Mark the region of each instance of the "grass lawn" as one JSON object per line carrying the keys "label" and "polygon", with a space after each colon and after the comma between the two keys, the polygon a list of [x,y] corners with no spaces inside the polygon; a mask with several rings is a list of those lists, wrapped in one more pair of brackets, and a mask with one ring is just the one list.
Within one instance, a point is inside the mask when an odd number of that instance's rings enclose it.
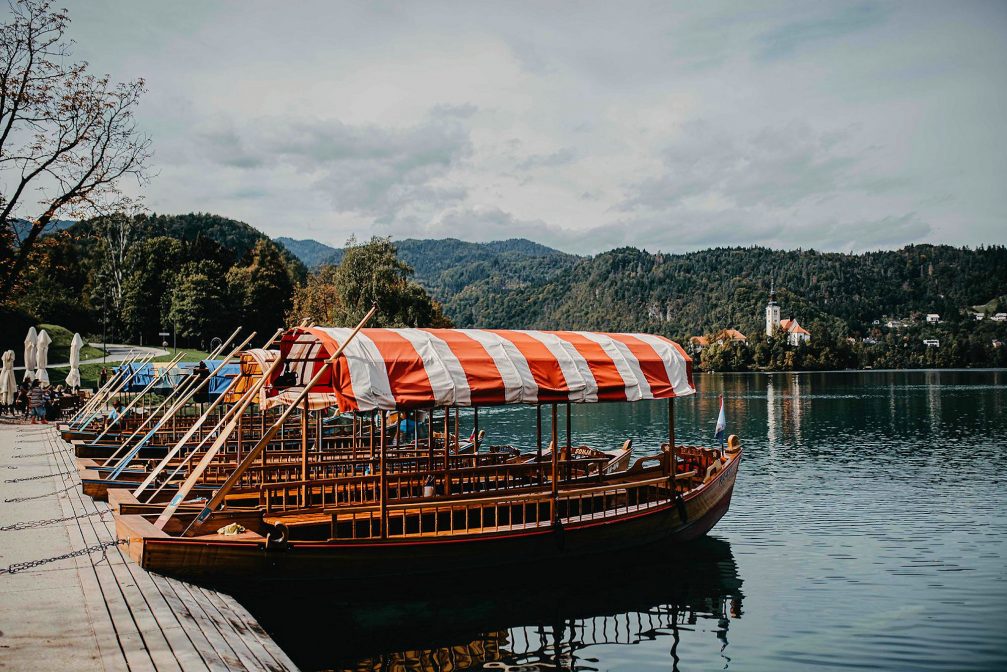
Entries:
{"label": "grass lawn", "polygon": [[[99,363],[80,365],[81,387],[96,389],[99,376],[103,365]],[[208,353],[196,350],[187,350],[179,349],[184,355],[181,361],[186,362],[197,362],[207,357]],[[64,382],[69,371],[68,369],[49,369],[50,380],[53,385]],[[163,362],[172,361],[173,355],[171,351],[166,355],[156,357],[153,361]],[[119,363],[108,362],[107,366],[110,373]],[[101,356],[100,350],[96,356]]]}
{"label": "grass lawn", "polygon": [[[62,326],[49,324],[39,324],[38,330],[45,329],[52,340],[48,353],[48,364],[51,365],[69,362],[70,345],[74,334]],[[80,353],[80,359],[84,360],[102,356],[105,351],[86,345],[86,338]]]}

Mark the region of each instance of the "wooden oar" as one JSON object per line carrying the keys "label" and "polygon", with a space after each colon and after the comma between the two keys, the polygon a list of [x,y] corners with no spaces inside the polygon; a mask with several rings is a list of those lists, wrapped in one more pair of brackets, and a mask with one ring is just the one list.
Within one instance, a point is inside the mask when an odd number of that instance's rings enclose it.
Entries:
{"label": "wooden oar", "polygon": [[233,416],[195,467],[155,523],[158,528],[162,529],[193,486],[202,476],[209,464],[237,426],[237,421],[251,402],[258,394],[260,389],[275,371],[283,358],[278,357],[260,379],[256,381],[234,406],[229,411]]}
{"label": "wooden oar", "polygon": [[[171,403],[174,398],[184,393],[195,384],[194,376],[186,376],[186,378],[181,384],[177,384],[158,406],[154,411],[145,415],[144,419],[137,427],[130,436],[123,441],[120,450],[131,443],[140,433],[146,427],[158,417],[162,410]],[[208,354],[207,359],[211,361],[217,357],[226,345],[230,343],[240,330],[239,326],[227,340]],[[106,466],[116,457],[114,453],[102,466]]]}
{"label": "wooden oar", "polygon": [[[208,406],[205,411],[193,424],[147,477],[133,493],[137,498],[153,482],[158,474],[163,470],[170,460],[174,458],[206,420],[211,412],[225,400],[227,394],[222,394]],[[283,329],[278,329],[263,347],[267,348],[275,342],[278,336],[283,333]],[[261,379],[265,379],[265,371]]]}
{"label": "wooden oar", "polygon": [[[171,417],[194,395],[205,385],[209,385],[212,379],[228,362],[233,355],[239,352],[254,336],[254,331],[250,336],[233,350],[206,378],[197,382],[191,375],[184,385],[177,386],[186,390],[186,395],[177,400],[170,409],[153,428],[138,443],[123,460],[116,463],[115,477],[119,474],[140,450],[156,433],[167,419]],[[107,465],[117,458],[120,451],[125,450],[132,436],[110,456],[103,466]]]}
{"label": "wooden oar", "polygon": [[117,382],[122,375],[125,375],[125,371],[121,368],[130,364],[138,357],[133,354],[133,350],[130,350],[125,360],[120,363],[120,367],[92,396],[68,421],[68,425],[73,426],[77,419],[90,412],[94,405],[98,403]]}
{"label": "wooden oar", "polygon": [[107,385],[104,396],[95,395],[94,402],[88,410],[90,416],[77,425],[78,429],[86,427],[100,411],[101,407],[107,404],[109,400],[121,391],[143,367],[147,363],[152,359],[154,355],[148,355],[146,359],[142,359],[139,355],[126,363],[121,363]]}
{"label": "wooden oar", "polygon": [[[377,311],[376,304],[368,312],[347,338],[304,387],[300,394],[285,410],[279,418],[249,452],[242,461],[210,498],[202,510],[182,534],[187,537],[197,524],[204,522],[224,499],[246,470],[265,448],[292,412],[307,396],[311,390],[332,367],[347,346]],[[194,471],[159,517],[155,525],[161,530],[186,496],[203,471]],[[212,447],[200,465],[207,464],[215,451]],[[283,359],[277,358],[272,369]]]}
{"label": "wooden oar", "polygon": [[[133,371],[131,363],[129,375],[123,377],[121,381],[109,394],[105,401],[120,393],[125,386],[129,384],[138,373],[148,364],[154,359],[155,355],[151,353],[148,357],[141,361],[138,367]],[[100,407],[94,410],[89,418],[76,428],[80,429],[86,428],[101,411]]]}
{"label": "wooden oar", "polygon": [[[126,415],[147,393],[151,389],[160,381],[164,374],[179,362],[185,353],[180,354],[176,354],[167,367],[158,371],[156,375],[152,377],[151,381],[134,397],[120,413],[115,421],[124,420]],[[94,439],[93,443],[98,443],[110,429],[113,423],[111,423]]]}

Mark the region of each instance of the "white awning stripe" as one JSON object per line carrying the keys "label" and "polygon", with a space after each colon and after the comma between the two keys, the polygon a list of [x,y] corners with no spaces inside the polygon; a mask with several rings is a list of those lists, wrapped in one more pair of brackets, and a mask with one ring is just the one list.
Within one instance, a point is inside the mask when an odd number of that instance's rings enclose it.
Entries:
{"label": "white awning stripe", "polygon": [[465,333],[483,345],[489,355],[493,360],[503,380],[505,388],[505,396],[507,403],[536,403],[538,398],[538,387],[525,358],[514,344],[497,334],[482,330],[467,330]]}
{"label": "white awning stripe", "polygon": [[628,348],[605,334],[588,332],[575,332],[580,335],[599,344],[612,360],[619,374],[625,382],[625,390],[627,401],[636,401],[653,398],[649,385],[636,358]]}

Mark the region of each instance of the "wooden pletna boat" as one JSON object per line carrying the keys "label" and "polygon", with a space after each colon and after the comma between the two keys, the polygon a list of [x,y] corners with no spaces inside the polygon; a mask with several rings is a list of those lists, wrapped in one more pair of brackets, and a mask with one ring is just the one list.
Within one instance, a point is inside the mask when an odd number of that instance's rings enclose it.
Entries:
{"label": "wooden pletna boat", "polygon": [[[160,513],[115,515],[119,537],[128,539],[129,554],[145,569],[215,585],[251,581],[305,581],[457,572],[532,562],[542,563],[631,548],[658,541],[682,542],[706,534],[728,510],[741,456],[740,444],[732,439],[727,451],[676,445],[674,438],[674,398],[693,394],[692,362],[680,346],[662,337],[642,334],[452,329],[362,329],[363,323],[355,329],[294,328],[283,334],[279,359],[263,379],[275,380],[280,364],[296,384],[271,390],[272,398],[285,405],[283,413],[204,502],[192,502],[190,493],[235,424],[233,420]],[[421,408],[436,414],[469,409],[478,435],[478,407],[529,403],[549,412],[550,445],[556,446],[547,469],[540,460],[541,480],[508,488],[505,481],[490,494],[466,488],[466,481],[445,462],[433,488],[407,489],[392,500],[386,431],[379,431],[378,469],[363,501],[341,501],[335,495],[341,479],[309,479],[278,484],[284,496],[266,498],[267,506],[249,510],[228,507],[227,496],[295,410],[336,406],[343,412],[374,413],[383,427],[387,412]],[[622,472],[574,475],[573,461],[560,459],[571,454],[570,403],[623,403],[667,398],[669,441]],[[567,441],[560,445],[559,408],[566,407]],[[542,453],[542,422],[538,423],[538,451]]]}
{"label": "wooden pletna boat", "polygon": [[[444,414],[442,427],[435,428],[428,411],[401,411],[387,413],[383,427],[378,428],[375,413],[328,416],[323,408],[297,410],[308,417],[289,417],[261,452],[261,462],[245,470],[226,498],[229,508],[268,506],[271,491],[263,492],[261,486],[296,481],[344,478],[346,482],[332,488],[344,498],[366,499],[359,489],[377,489],[376,479],[348,479],[376,472],[379,465],[375,456],[376,432],[385,431],[386,469],[390,474],[412,474],[408,481],[397,480],[391,488],[393,501],[402,492],[421,491],[429,477],[435,480],[431,485],[441,489],[433,463],[442,459],[449,469],[483,492],[495,489],[495,481],[506,480],[509,485],[542,481],[540,470],[508,467],[503,472],[489,468],[504,464],[531,464],[535,454],[518,455],[512,450],[474,451],[486,433],[482,430],[466,439],[459,435],[458,415]],[[240,374],[225,393],[186,425],[178,421],[178,404],[157,417],[163,403],[121,443],[107,434],[100,443],[75,444],[83,494],[105,500],[109,489],[135,489],[133,497],[121,492],[112,500],[115,507],[126,505],[133,513],[170,500],[213,442],[208,440],[218,432],[230,411],[227,405],[237,403],[279,355],[278,351],[259,350],[241,352]],[[275,421],[277,401],[269,399],[265,392],[273,385],[261,385],[256,400],[259,410],[245,409],[236,428],[217,449],[193,489],[198,495],[219,486],[240,462],[244,447],[254,445],[255,432],[264,432],[269,413]],[[576,448],[567,456],[577,464],[571,473],[585,474],[602,469],[608,472],[628,466],[629,450],[626,446],[620,451],[604,452]],[[138,499],[154,478],[158,481],[142,500]],[[80,448],[88,448],[88,457],[81,456]]]}

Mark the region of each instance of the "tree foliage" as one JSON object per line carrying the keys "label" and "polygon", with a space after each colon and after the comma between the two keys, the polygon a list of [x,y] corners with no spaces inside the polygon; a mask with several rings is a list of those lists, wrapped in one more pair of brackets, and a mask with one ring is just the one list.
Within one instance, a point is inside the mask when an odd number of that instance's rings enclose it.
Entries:
{"label": "tree foliage", "polygon": [[347,326],[357,324],[374,304],[379,309],[368,325],[374,327],[443,327],[451,324],[443,314],[440,304],[433,300],[421,286],[411,279],[413,271],[410,266],[398,258],[395,246],[386,238],[375,237],[365,244],[351,239],[344,250],[339,264],[323,266],[309,278],[306,286],[297,290],[290,316],[292,322],[306,317],[317,324]]}
{"label": "tree foliage", "polygon": [[171,288],[171,296],[168,313],[168,319],[180,337],[194,343],[198,342],[202,349],[214,336],[223,336],[223,322],[226,293],[221,266],[212,261],[187,262],[176,275]]}
{"label": "tree foliage", "polygon": [[258,240],[250,254],[251,262],[247,265],[235,265],[225,275],[232,306],[235,310],[238,323],[264,337],[272,335],[276,329],[284,326],[284,310],[289,304],[294,286],[279,249],[270,240]]}

